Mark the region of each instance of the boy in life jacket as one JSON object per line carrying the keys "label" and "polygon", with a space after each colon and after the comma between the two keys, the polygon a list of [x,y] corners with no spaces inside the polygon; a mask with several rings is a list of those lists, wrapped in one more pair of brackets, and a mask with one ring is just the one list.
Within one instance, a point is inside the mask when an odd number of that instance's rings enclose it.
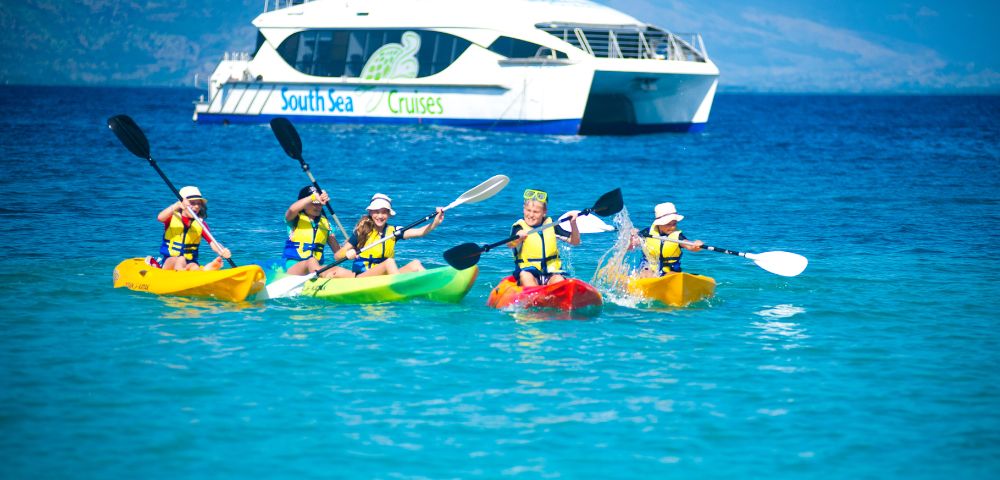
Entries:
{"label": "boy in life jacket", "polygon": [[[352,269],[346,276],[364,277],[421,271],[425,269],[417,259],[399,269],[394,257],[395,245],[398,240],[422,237],[433,230],[442,222],[444,215],[442,207],[437,207],[437,214],[429,224],[419,228],[413,228],[400,233],[395,226],[388,224],[388,219],[397,213],[391,208],[391,199],[384,194],[376,193],[371,199],[367,212],[357,223],[349,239],[336,254],[336,259],[346,258],[354,261]],[[387,240],[369,250],[361,252],[368,245],[372,245],[386,237]]]}
{"label": "boy in life jacket", "polygon": [[198,257],[200,243],[202,238],[210,242],[210,246],[219,256],[202,269],[207,270],[218,270],[222,265],[222,258],[230,258],[231,252],[214,240],[189,213],[188,206],[202,219],[208,218],[207,201],[196,186],[186,186],[178,191],[183,200],[173,203],[158,214],[157,220],[165,225],[159,255],[155,262],[165,270],[196,270],[200,268]]}
{"label": "boy in life jacket", "polygon": [[[299,191],[298,200],[289,206],[284,216],[288,232],[282,255],[286,273],[293,275],[304,275],[320,269],[324,258],[325,245],[329,245],[334,253],[341,247],[333,234],[329,221],[323,214],[323,206],[329,202],[329,195],[324,191],[319,193],[314,186],[308,185]],[[338,266],[324,272],[321,276],[330,277],[336,274],[335,269],[346,271]]]}
{"label": "boy in life jacket", "polygon": [[514,276],[521,286],[532,286],[555,283],[565,280],[556,239],[565,241],[574,246],[580,245],[580,234],[576,221],[576,214],[569,218],[571,229],[569,233],[558,225],[529,234],[525,233],[533,228],[553,221],[547,214],[547,193],[540,190],[526,189],[523,196],[523,217],[512,225],[511,236],[517,235],[518,239],[507,244],[513,251],[515,265]]}
{"label": "boy in life jacket", "polygon": [[655,237],[665,237],[672,240],[681,241],[688,240],[677,227],[677,223],[685,217],[678,214],[673,203],[667,202],[656,205],[654,210],[655,218],[650,227],[633,233],[631,248],[642,246],[644,258],[639,277],[656,277],[671,273],[681,272],[681,262],[682,248],[692,251],[699,251],[703,242],[699,240],[692,241],[693,245],[683,245]]}

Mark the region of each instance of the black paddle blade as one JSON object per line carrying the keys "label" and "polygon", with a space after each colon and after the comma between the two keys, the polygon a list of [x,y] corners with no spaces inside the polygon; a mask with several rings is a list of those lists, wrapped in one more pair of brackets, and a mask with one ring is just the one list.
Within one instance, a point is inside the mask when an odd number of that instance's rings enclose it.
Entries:
{"label": "black paddle blade", "polygon": [[624,208],[622,193],[620,187],[614,190],[606,193],[598,199],[590,210],[594,213],[602,217],[616,214]]}
{"label": "black paddle blade", "polygon": [[277,139],[288,156],[298,160],[302,160],[302,142],[293,124],[287,118],[281,117],[277,117],[270,121],[271,128]]}
{"label": "black paddle blade", "polygon": [[458,270],[463,270],[471,267],[477,264],[480,258],[483,248],[477,244],[469,242],[453,247],[445,251],[443,255],[447,263],[454,268]]}
{"label": "black paddle blade", "polygon": [[110,117],[107,122],[109,127],[125,147],[136,156],[145,159],[151,159],[149,142],[146,137],[138,125],[129,116],[121,114]]}

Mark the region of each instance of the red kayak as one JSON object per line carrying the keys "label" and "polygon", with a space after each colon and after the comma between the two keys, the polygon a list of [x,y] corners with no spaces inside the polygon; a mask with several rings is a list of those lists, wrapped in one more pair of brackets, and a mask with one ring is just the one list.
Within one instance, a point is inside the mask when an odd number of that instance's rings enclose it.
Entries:
{"label": "red kayak", "polygon": [[595,287],[581,280],[570,278],[558,283],[536,286],[525,287],[519,286],[513,276],[508,276],[497,287],[492,290],[488,299],[488,306],[500,309],[509,308],[537,309],[542,308],[569,311],[600,307],[603,303],[602,297]]}

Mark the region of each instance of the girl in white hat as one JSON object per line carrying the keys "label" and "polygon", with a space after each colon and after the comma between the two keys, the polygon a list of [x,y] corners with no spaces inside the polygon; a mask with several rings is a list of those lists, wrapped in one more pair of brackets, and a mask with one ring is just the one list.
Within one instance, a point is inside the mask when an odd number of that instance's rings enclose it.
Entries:
{"label": "girl in white hat", "polygon": [[[401,233],[397,232],[395,226],[387,224],[390,217],[396,214],[391,205],[391,198],[381,193],[376,193],[372,197],[366,213],[357,223],[348,241],[336,252],[335,259],[347,258],[355,261],[349,275],[360,277],[382,275],[420,271],[425,269],[418,260],[414,260],[399,269],[394,258],[395,245],[398,240],[422,237],[433,230],[442,222],[444,215],[442,207],[437,207],[437,213],[431,223],[419,228],[412,228]],[[359,253],[366,245],[373,244],[384,238],[389,238],[379,245],[364,252]],[[334,276],[342,276],[338,273]]]}
{"label": "girl in white hat", "polygon": [[202,238],[211,242],[209,247],[220,256],[202,268],[206,270],[218,270],[222,265],[222,259],[231,257],[230,251],[216,242],[212,241],[211,237],[191,215],[187,206],[202,219],[207,218],[207,201],[196,186],[187,186],[179,190],[182,201],[175,202],[160,212],[156,219],[165,225],[160,250],[160,255],[155,262],[166,270],[196,270],[200,268],[198,260],[199,247]]}
{"label": "girl in white hat", "polygon": [[[654,210],[655,218],[650,228],[634,232],[633,237],[632,248],[643,246],[644,260],[639,277],[651,277],[662,276],[668,273],[682,271],[680,262],[683,248],[692,251],[699,251],[703,242],[697,239],[690,245],[682,245],[669,240],[679,241],[688,240],[677,227],[678,222],[683,220],[684,216],[678,214],[673,203],[667,202],[656,205]],[[668,240],[662,240],[657,237],[666,237]]]}

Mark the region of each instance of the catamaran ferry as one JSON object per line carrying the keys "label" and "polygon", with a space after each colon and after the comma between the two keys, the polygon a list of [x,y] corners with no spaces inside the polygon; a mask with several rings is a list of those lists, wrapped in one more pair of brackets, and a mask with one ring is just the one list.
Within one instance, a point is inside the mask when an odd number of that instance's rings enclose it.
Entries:
{"label": "catamaran ferry", "polygon": [[706,125],[717,87],[719,70],[708,56],[699,34],[676,34],[642,22],[619,11],[585,0],[288,0],[265,1],[264,12],[252,22],[259,30],[255,54],[227,54],[209,79],[208,95],[196,103],[194,121],[204,123],[260,123],[281,115],[297,122],[427,124],[547,134],[627,134],[672,131],[701,131]]}

